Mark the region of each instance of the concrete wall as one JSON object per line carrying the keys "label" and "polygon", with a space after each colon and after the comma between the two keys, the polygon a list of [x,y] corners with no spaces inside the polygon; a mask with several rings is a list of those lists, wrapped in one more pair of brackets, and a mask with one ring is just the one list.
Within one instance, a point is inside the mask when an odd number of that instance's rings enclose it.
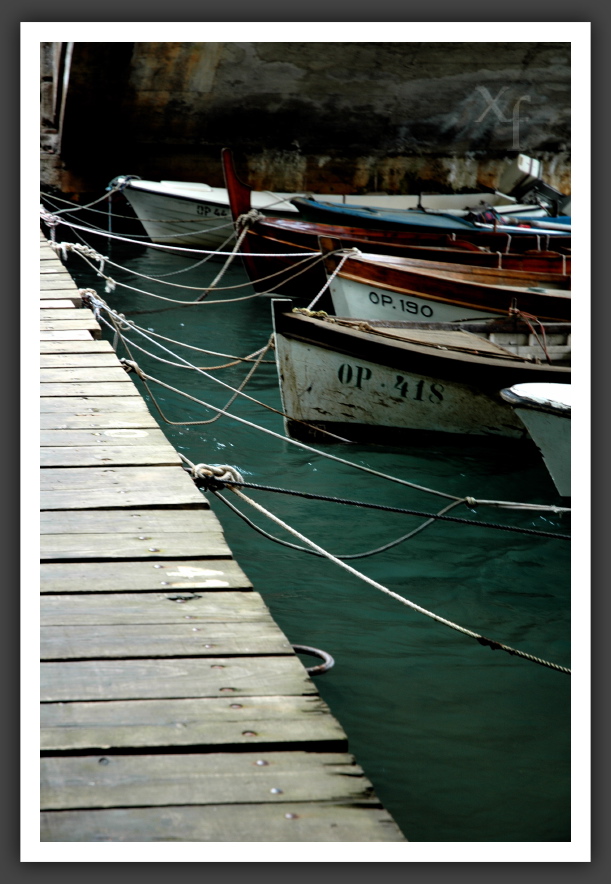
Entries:
{"label": "concrete wall", "polygon": [[240,171],[256,189],[414,192],[420,188],[454,190],[495,185],[505,164],[520,151],[543,160],[548,183],[570,192],[570,44],[560,43],[77,43],[73,44],[63,126],[54,151],[46,149],[42,180],[66,190],[100,191],[114,175],[199,180],[221,186],[220,148],[232,146]]}

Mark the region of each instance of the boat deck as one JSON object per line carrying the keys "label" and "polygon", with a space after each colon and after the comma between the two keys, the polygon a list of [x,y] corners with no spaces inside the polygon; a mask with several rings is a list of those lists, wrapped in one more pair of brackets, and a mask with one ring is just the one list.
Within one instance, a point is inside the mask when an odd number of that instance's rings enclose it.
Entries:
{"label": "boat deck", "polygon": [[372,786],[348,749],[346,734],[319,695],[303,664],[233,556],[217,519],[153,417],[131,376],[126,373],[90,309],[84,307],[73,279],[41,233],[40,293],[41,425],[41,841],[377,842],[407,840],[374,794]]}

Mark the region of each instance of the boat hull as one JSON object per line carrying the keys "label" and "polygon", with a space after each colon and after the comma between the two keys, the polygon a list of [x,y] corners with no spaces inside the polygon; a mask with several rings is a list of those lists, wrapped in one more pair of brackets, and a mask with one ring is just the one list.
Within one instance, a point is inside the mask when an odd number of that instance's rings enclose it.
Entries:
{"label": "boat hull", "polygon": [[230,208],[206,198],[206,191],[192,195],[172,195],[125,186],[124,195],[142,224],[149,238],[156,243],[209,250],[218,250],[225,243],[230,251],[235,239],[233,223]]}
{"label": "boat hull", "polygon": [[[571,236],[553,236],[521,228],[517,234],[464,226],[459,232],[418,228],[408,229],[404,225],[389,232],[368,227],[361,217],[356,226],[342,226],[351,223],[342,217],[339,223],[315,223],[293,217],[288,219],[268,218],[250,218],[241,249],[246,270],[256,291],[279,293],[287,297],[304,298],[310,303],[326,284],[325,270],[319,258],[321,239],[332,240],[340,248],[359,248],[364,251],[382,254],[460,263],[541,273],[552,273],[558,276],[570,276]],[[256,192],[237,178],[230,151],[226,149],[222,152],[223,170],[233,217],[236,223],[250,212]],[[319,308],[334,312],[329,296],[326,291],[318,302]]]}
{"label": "boat hull", "polygon": [[566,381],[570,380],[570,369],[554,366],[544,366],[507,358],[477,357],[465,352],[453,353],[402,340],[385,340],[354,328],[347,328],[302,314],[286,313],[287,301],[274,301],[274,318],[276,355],[287,434],[297,438],[313,438],[320,429],[336,433],[343,438],[393,444],[417,434],[437,434],[518,439],[529,438],[524,424],[500,395],[498,381],[503,378],[526,381],[536,377]]}
{"label": "boat hull", "polygon": [[[433,262],[364,255],[357,258],[349,258],[340,266],[340,255],[328,253],[325,262],[333,313],[338,316],[365,319],[408,319],[412,321],[456,321],[506,316],[517,311],[545,321],[570,321],[570,292],[562,289],[570,284],[569,278],[533,275],[519,271],[497,271],[493,269],[450,265]],[[321,239],[324,248],[328,248],[331,242]]]}
{"label": "boat hull", "polygon": [[560,496],[566,498],[571,497],[571,421],[570,388],[565,385],[559,390],[554,384],[538,385],[528,383],[516,385],[501,391],[502,398],[510,404],[528,431],[530,436],[540,452],[543,460]]}

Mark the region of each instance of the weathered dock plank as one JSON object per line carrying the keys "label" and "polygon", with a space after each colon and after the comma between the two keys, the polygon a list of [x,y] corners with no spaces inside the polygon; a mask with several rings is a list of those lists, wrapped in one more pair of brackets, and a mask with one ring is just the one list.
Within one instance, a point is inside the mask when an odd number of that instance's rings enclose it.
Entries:
{"label": "weathered dock plank", "polygon": [[67,419],[90,416],[94,418],[99,416],[100,419],[109,420],[114,413],[129,412],[138,413],[142,420],[152,420],[151,416],[142,397],[126,396],[117,396],[112,399],[80,396],[81,397],[40,397],[41,416],[50,413],[62,414]]}
{"label": "weathered dock plank", "polygon": [[80,352],[68,353],[65,346],[61,352],[41,352],[40,365],[41,369],[55,368],[59,368],[63,369],[74,368],[78,369],[100,367],[113,367],[120,366],[119,359],[115,353],[106,351]]}
{"label": "weathered dock plank", "polygon": [[57,257],[51,256],[47,258],[41,253],[40,275],[60,273],[67,275],[74,285],[72,277],[61,260]]}
{"label": "weathered dock plank", "polygon": [[97,533],[80,535],[41,535],[41,561],[108,560],[146,559],[150,560],[183,558],[188,559],[195,555],[210,556],[230,556],[231,552],[222,533],[203,536],[199,533],[151,534],[146,537]]}
{"label": "weathered dock plank", "polygon": [[75,842],[148,842],[156,841],[179,842],[331,842],[405,842],[404,838],[386,810],[373,806],[364,813],[362,806],[311,801],[307,803],[261,804],[236,804],[154,807],[42,812],[40,841]]}
{"label": "weathered dock plank", "polygon": [[41,291],[39,295],[40,304],[48,309],[53,309],[56,302],[68,301],[71,305],[78,308],[82,307],[82,298],[78,292],[70,289],[59,289],[48,291]]}
{"label": "weathered dock plank", "polygon": [[168,446],[172,447],[163,433],[160,429],[114,427],[105,429],[76,429],[58,428],[41,430],[40,439],[41,447],[86,447],[91,446],[98,447],[119,444],[123,447],[127,446],[146,447],[159,447]]}
{"label": "weathered dock plank", "polygon": [[40,510],[67,509],[93,509],[113,507],[177,506],[200,505],[203,497],[182,467],[157,466],[153,467],[109,467],[102,469],[78,468],[46,468],[41,471],[41,481]]}
{"label": "weathered dock plank", "polygon": [[[189,510],[159,510],[41,511],[41,561],[50,561],[95,559],[99,562],[104,559],[191,559],[195,556],[208,557],[231,556],[220,523],[206,502],[202,501],[202,508]],[[195,568],[185,563],[177,573],[193,576],[203,573],[201,564]],[[184,584],[187,577],[180,578]]]}
{"label": "weathered dock plank", "polygon": [[51,273],[41,274],[40,279],[40,292],[50,292],[55,291],[58,289],[66,290],[72,288],[74,285],[74,281],[69,273]]}
{"label": "weathered dock plank", "polygon": [[53,313],[61,314],[66,311],[54,308],[44,311],[40,311],[45,313],[45,317],[41,319],[39,324],[41,332],[62,332],[86,331],[90,332],[94,338],[99,336],[101,332],[101,328],[95,319],[91,316],[68,318],[63,318],[60,316],[53,316]]}
{"label": "weathered dock plank", "polygon": [[199,594],[185,591],[137,594],[54,595],[47,595],[41,598],[40,609],[40,626],[87,626],[143,624],[178,624],[187,622],[191,627],[213,623],[267,621],[272,622],[269,611],[259,593],[232,591]]}
{"label": "weathered dock plank", "polygon": [[103,367],[102,366],[87,368],[80,366],[76,368],[69,367],[55,368],[44,368],[40,370],[40,383],[55,383],[70,384],[111,382],[127,384],[133,386],[131,379],[121,364],[115,366]]}
{"label": "weathered dock plank", "polygon": [[145,625],[134,624],[105,626],[94,624],[83,626],[41,626],[41,660],[115,659],[134,658],[162,658],[220,656],[274,655],[292,653],[292,648],[283,634],[268,616],[262,621],[196,623],[161,624]]}
{"label": "weathered dock plank", "polygon": [[40,461],[42,467],[81,467],[107,465],[120,466],[159,465],[181,465],[182,461],[173,447],[168,444],[152,445],[135,446],[101,445],[96,447],[92,445],[80,447],[76,446],[42,447]]}
{"label": "weathered dock plank", "polygon": [[41,328],[39,335],[39,341],[44,342],[77,341],[87,341],[91,339],[91,332],[86,328],[76,328],[69,327],[65,329],[57,329],[54,327]]}
{"label": "weathered dock plank", "polygon": [[41,397],[51,398],[55,397],[62,398],[95,396],[96,398],[111,397],[128,397],[139,398],[140,394],[136,387],[129,383],[125,384],[122,380],[107,382],[66,382],[41,384],[40,391]]}
{"label": "weathered dock plank", "polygon": [[[278,752],[269,751],[262,758],[259,752],[192,754],[168,756],[155,754],[114,756],[102,765],[98,756],[41,758],[41,809],[150,806],[225,803],[280,804],[313,800],[356,802],[375,802],[369,796],[371,788],[361,768],[347,755],[338,753]],[[267,761],[267,765],[256,765],[257,760]]]}
{"label": "weathered dock plank", "polygon": [[40,309],[40,318],[41,322],[48,320],[55,322],[59,320],[64,320],[72,322],[79,322],[93,319],[93,313],[89,308],[85,307],[79,308],[72,307],[68,309],[46,308]]}
{"label": "weathered dock plank", "polygon": [[317,690],[297,656],[261,656],[257,657],[236,657],[65,661],[41,663],[41,702],[61,702],[216,697],[317,695]]}
{"label": "weathered dock plank", "polygon": [[217,516],[210,510],[208,502],[202,497],[200,509],[186,510],[171,510],[155,509],[145,510],[74,511],[40,512],[41,535],[49,534],[128,533],[149,534],[153,532],[158,534],[181,533],[222,534],[222,528]]}
{"label": "weathered dock plank", "polygon": [[[84,429],[93,430],[129,430],[131,435],[135,430],[154,428],[158,428],[159,424],[148,411],[142,409],[138,411],[138,402],[134,401],[135,407],[133,413],[128,410],[116,413],[105,411],[99,412],[89,409],[87,413],[83,413],[80,407],[77,414],[56,409],[41,413],[40,418],[40,426],[42,432],[55,430],[59,431]],[[118,438],[137,438],[132,435]]]}
{"label": "weathered dock plank", "polygon": [[198,590],[219,591],[238,589],[244,591],[252,591],[252,584],[234,559],[228,559],[209,557],[209,560],[193,559],[153,562],[136,561],[91,563],[82,561],[69,564],[61,562],[46,563],[41,566],[41,593],[112,593],[184,590],[193,591]]}
{"label": "weathered dock plank", "polygon": [[346,735],[321,698],[291,644],[234,558],[215,514],[182,465],[178,452],[167,440],[132,377],[128,375],[64,266],[41,236],[40,312],[41,512],[40,656],[41,660],[41,841],[56,841],[271,840],[405,840],[373,794],[372,786],[348,751]]}
{"label": "weathered dock plank", "polygon": [[73,300],[67,298],[61,297],[57,297],[40,299],[39,304],[40,308],[45,308],[51,310],[57,310],[75,307]]}
{"label": "weathered dock plank", "polygon": [[[74,354],[96,354],[103,353],[112,354],[114,358],[118,358],[109,341],[98,339],[94,339],[90,336],[84,340],[66,341],[40,341],[40,354],[63,354],[72,356]],[[64,364],[71,365],[69,361]]]}
{"label": "weathered dock plank", "polygon": [[263,745],[285,748],[311,742],[313,747],[342,752],[348,750],[345,733],[331,715],[328,706],[318,697],[247,697],[236,703],[224,698],[169,700],[112,701],[104,703],[43,704],[41,708],[41,751],[70,751],[86,749],[101,751],[115,747],[133,749],[150,747],[195,746],[204,748],[224,746],[247,746],[248,750]]}
{"label": "weathered dock plank", "polygon": [[74,280],[68,272],[61,272],[54,274],[41,274],[40,279],[40,291],[51,291],[55,289],[60,289],[77,288],[74,283]]}

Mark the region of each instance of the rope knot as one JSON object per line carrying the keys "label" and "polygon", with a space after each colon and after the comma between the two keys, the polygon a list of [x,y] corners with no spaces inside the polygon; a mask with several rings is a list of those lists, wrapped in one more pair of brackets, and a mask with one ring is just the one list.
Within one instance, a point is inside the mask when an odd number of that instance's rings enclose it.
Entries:
{"label": "rope knot", "polygon": [[146,380],[146,375],[136,362],[132,360],[122,358],[118,361],[120,361],[125,370],[129,373],[129,372],[134,371],[142,380]]}
{"label": "rope knot", "polygon": [[230,465],[209,465],[201,463],[191,467],[190,473],[197,485],[205,490],[222,490],[227,482],[233,485],[241,485],[244,481],[242,476],[236,468]]}
{"label": "rope knot", "polygon": [[99,320],[101,308],[107,308],[106,302],[98,296],[97,292],[94,289],[89,288],[78,290],[84,305],[92,309],[95,318]]}
{"label": "rope knot", "polygon": [[249,224],[258,220],[264,220],[264,216],[256,209],[252,208],[246,213],[239,215],[236,221],[236,227],[240,228],[248,226]]}

